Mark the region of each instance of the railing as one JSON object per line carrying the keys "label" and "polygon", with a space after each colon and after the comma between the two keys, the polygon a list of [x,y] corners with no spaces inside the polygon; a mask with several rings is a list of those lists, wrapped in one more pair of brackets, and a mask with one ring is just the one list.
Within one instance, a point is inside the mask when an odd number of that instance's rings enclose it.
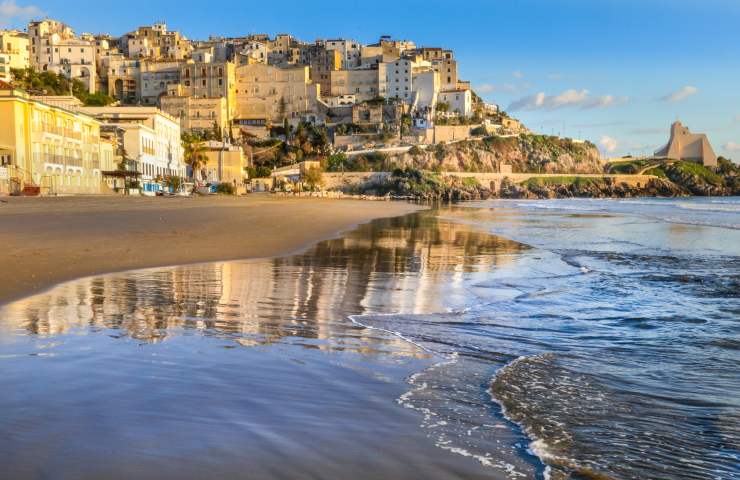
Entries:
{"label": "railing", "polygon": [[43,153],[34,153],[34,161],[60,165],[67,166],[83,167],[83,159],[75,157],[63,155]]}

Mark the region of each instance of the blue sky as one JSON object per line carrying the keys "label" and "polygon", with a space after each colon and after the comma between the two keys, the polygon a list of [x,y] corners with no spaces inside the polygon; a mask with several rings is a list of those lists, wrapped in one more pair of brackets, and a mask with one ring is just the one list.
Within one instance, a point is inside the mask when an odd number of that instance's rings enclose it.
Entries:
{"label": "blue sky", "polygon": [[469,0],[465,2],[408,1],[296,1],[256,2],[223,0],[219,2],[130,0],[124,4],[75,0],[0,0],[0,25],[24,26],[28,17],[49,16],[69,23],[77,32],[122,34],[139,26],[163,20],[190,38],[204,38],[211,34],[290,33],[304,40],[326,37],[347,37],[370,43],[384,34],[415,40],[419,45],[453,48],[459,61],[461,78],[468,79],[483,97],[500,105],[535,131],[591,139],[609,156],[649,153],[667,140],[669,124],[678,117],[694,131],[707,133],[718,154],[740,159],[740,0]]}

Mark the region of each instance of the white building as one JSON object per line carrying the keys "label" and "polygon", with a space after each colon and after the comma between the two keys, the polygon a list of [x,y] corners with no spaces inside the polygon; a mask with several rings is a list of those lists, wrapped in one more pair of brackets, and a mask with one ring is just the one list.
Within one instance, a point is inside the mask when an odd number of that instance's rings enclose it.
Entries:
{"label": "white building", "polygon": [[438,96],[438,102],[446,103],[449,107],[446,113],[468,117],[473,116],[473,109],[472,92],[468,89],[461,89],[459,90],[440,92]]}
{"label": "white building", "polygon": [[138,170],[142,175],[142,191],[146,194],[154,194],[162,188],[160,180],[169,176],[186,177],[186,169],[180,135],[180,125],[178,120],[154,107],[81,107],[81,111],[105,123],[115,125],[124,130],[124,147],[127,159],[136,161]]}
{"label": "white building", "polygon": [[387,65],[386,71],[387,81],[387,97],[400,99],[410,104],[413,103],[415,95],[413,82],[415,73],[417,74],[431,70],[432,68],[431,62],[423,60],[417,57],[403,57]]}
{"label": "white building", "polygon": [[327,50],[335,50],[341,52],[342,60],[341,69],[352,69],[360,66],[361,62],[361,44],[353,40],[339,39],[333,39],[324,41],[324,48]]}
{"label": "white building", "polygon": [[48,71],[63,75],[68,78],[81,80],[90,92],[95,92],[97,88],[96,53],[96,45],[94,40],[87,40],[76,36],[71,28],[60,22],[53,20],[45,20],[29,23],[28,32],[30,47],[30,64],[38,71]]}
{"label": "white building", "polygon": [[437,71],[429,69],[417,72],[413,74],[413,90],[414,94],[413,105],[413,109],[417,109],[421,110],[433,107],[437,102],[437,98],[441,88],[440,76]]}

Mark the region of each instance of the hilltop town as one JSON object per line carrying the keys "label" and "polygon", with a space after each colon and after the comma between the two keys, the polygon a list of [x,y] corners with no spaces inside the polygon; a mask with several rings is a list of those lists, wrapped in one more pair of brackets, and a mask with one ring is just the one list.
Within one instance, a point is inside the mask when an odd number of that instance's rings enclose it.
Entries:
{"label": "hilltop town", "polygon": [[[0,30],[0,120],[13,128],[0,130],[0,193],[35,195],[133,193],[149,195],[277,190],[287,191],[327,189],[371,193],[396,170],[420,169],[438,173],[487,173],[494,177],[469,176],[457,182],[473,188],[461,197],[496,194],[529,195],[503,186],[519,173],[521,183],[536,175],[575,174],[600,176],[606,172],[595,145],[587,141],[534,135],[522,124],[476,94],[468,81],[459,78],[459,64],[452,50],[384,36],[368,45],[349,39],[320,39],[307,43],[287,34],[252,34],[240,37],[191,40],[163,23],[140,27],[119,37],[106,34],[78,34],[68,25],[56,20],[30,21],[26,31]],[[700,158],[686,158],[711,167],[718,165],[707,139],[703,139]],[[636,191],[613,189],[606,194],[633,195]],[[386,175],[350,175],[346,172],[382,172]],[[656,175],[642,180],[662,182]],[[622,178],[611,177],[609,181],[625,183]],[[631,178],[625,185],[640,184]]]}

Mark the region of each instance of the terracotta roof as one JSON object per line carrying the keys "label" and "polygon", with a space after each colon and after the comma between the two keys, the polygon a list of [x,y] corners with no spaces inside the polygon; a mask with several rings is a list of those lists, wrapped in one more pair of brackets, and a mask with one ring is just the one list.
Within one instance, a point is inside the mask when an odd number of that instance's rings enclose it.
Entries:
{"label": "terracotta roof", "polygon": [[15,87],[9,83],[4,81],[0,80],[0,90],[10,90],[15,89]]}

